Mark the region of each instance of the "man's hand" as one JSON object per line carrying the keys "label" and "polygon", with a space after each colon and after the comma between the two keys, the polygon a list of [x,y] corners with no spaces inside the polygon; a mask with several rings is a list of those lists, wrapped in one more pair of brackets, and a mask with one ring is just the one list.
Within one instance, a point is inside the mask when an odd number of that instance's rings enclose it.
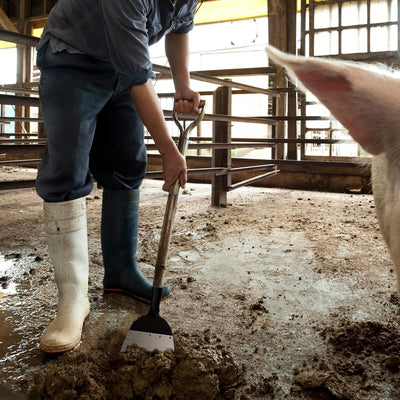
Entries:
{"label": "man's hand", "polygon": [[162,154],[163,174],[164,183],[162,188],[164,191],[168,191],[171,185],[178,179],[181,187],[185,188],[187,181],[187,171],[185,159],[176,147],[176,151],[172,151]]}
{"label": "man's hand", "polygon": [[175,93],[174,98],[175,104],[175,108],[178,113],[191,114],[196,114],[200,113],[199,107],[200,101],[200,94],[194,91],[189,88]]}

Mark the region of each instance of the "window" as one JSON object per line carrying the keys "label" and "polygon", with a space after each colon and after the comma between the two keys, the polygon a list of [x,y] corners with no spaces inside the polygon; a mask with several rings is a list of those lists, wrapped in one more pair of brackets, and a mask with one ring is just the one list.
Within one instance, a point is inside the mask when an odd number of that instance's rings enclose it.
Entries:
{"label": "window", "polygon": [[303,19],[305,23],[302,28],[303,38],[302,49],[304,54],[317,56],[336,55],[353,55],[377,52],[398,52],[398,0],[358,0],[354,1],[336,0],[303,0]]}
{"label": "window", "polygon": [[[399,47],[398,42],[399,32],[398,9],[398,0],[302,0],[302,7],[301,44],[300,53],[309,56],[326,56],[359,61],[387,62],[392,65],[399,65]],[[329,144],[307,144],[302,146],[301,159],[338,160],[345,160],[355,157],[365,157],[369,155],[349,137],[345,129],[334,119],[319,120],[306,119],[301,125],[301,139],[340,139],[343,143]],[[321,116],[325,118],[329,116],[328,110],[318,102],[312,94],[306,93],[301,102],[301,115],[307,117]]]}

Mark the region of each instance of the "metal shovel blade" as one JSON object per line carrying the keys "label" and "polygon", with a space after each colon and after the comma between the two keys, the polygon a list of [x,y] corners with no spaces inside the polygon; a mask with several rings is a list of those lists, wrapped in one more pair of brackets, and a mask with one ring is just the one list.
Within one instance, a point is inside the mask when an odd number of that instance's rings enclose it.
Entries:
{"label": "metal shovel blade", "polygon": [[169,349],[174,350],[173,334],[168,322],[159,315],[159,306],[162,292],[162,288],[153,287],[152,294],[152,300],[149,312],[146,315],[142,316],[133,322],[123,343],[120,351],[125,352],[128,346],[135,344],[139,347],[149,351],[158,350],[162,352]]}
{"label": "metal shovel blade", "polygon": [[158,350],[162,352],[169,349],[174,350],[174,344],[172,331],[167,321],[158,315],[151,315],[150,313],[141,317],[133,323],[121,347],[121,352],[125,352],[128,346],[135,344],[139,347],[147,350],[148,351]]}

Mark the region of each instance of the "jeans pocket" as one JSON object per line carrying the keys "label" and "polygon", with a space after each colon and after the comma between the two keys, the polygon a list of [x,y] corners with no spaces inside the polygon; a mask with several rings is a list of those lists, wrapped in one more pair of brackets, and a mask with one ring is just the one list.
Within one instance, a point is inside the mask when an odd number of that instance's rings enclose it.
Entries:
{"label": "jeans pocket", "polygon": [[36,65],[39,69],[40,70],[46,66],[45,57],[46,52],[48,47],[48,42],[44,44],[37,50],[36,59]]}

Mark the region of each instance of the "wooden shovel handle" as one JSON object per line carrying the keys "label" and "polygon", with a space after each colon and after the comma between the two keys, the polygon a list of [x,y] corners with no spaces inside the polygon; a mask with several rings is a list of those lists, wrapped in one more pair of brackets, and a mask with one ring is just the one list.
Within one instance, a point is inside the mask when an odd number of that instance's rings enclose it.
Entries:
{"label": "wooden shovel handle", "polygon": [[[160,288],[162,287],[166,270],[166,264],[172,229],[172,226],[176,210],[180,189],[179,179],[177,179],[170,187],[161,233],[157,256],[153,281],[153,286]],[[178,149],[185,158],[187,151],[190,133],[201,121],[204,116],[205,108],[205,101],[201,100],[199,107],[201,111],[186,129],[183,128],[178,119],[175,107],[173,111],[173,118],[180,131],[180,135],[178,143]]]}

